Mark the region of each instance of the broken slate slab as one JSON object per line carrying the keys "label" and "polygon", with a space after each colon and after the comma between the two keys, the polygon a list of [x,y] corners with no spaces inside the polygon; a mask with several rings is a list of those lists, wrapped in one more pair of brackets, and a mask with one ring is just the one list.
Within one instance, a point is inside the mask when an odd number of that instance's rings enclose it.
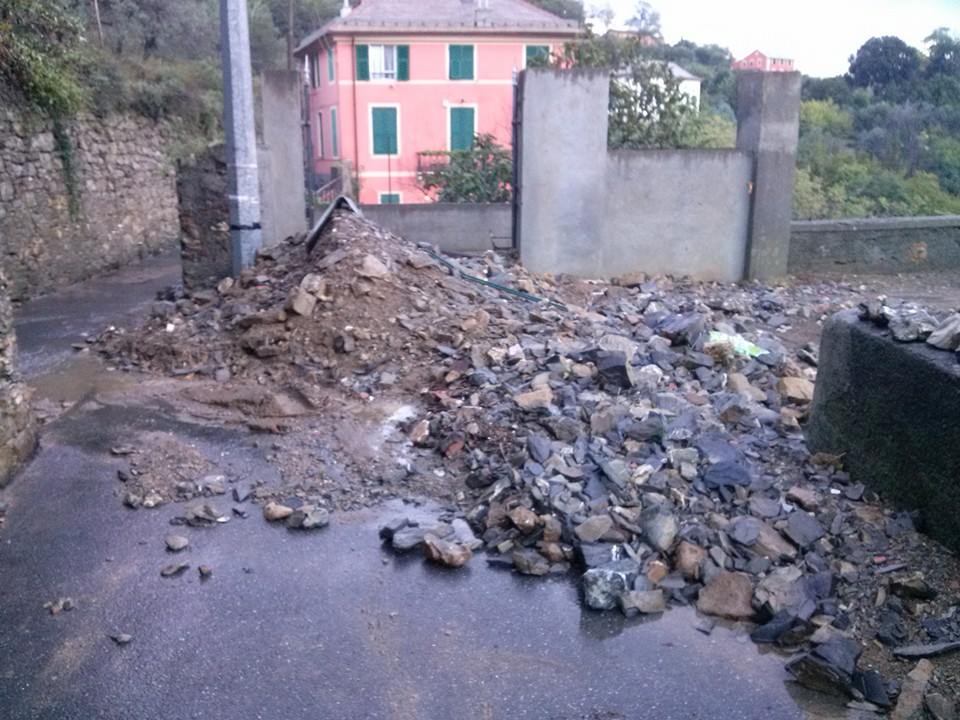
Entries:
{"label": "broken slate slab", "polygon": [[709,487],[718,489],[722,487],[749,486],[752,481],[751,473],[745,465],[734,461],[723,461],[709,467],[703,477],[704,483]]}
{"label": "broken slate slab", "polygon": [[929,644],[921,644],[898,647],[893,650],[894,656],[905,659],[916,659],[934,657],[942,655],[960,650],[960,641],[953,641],[951,642],[945,642]]}
{"label": "broken slate slab", "polygon": [[825,535],[826,531],[822,525],[814,518],[805,512],[798,511],[791,514],[788,518],[785,530],[787,537],[795,543],[799,548],[807,548]]}

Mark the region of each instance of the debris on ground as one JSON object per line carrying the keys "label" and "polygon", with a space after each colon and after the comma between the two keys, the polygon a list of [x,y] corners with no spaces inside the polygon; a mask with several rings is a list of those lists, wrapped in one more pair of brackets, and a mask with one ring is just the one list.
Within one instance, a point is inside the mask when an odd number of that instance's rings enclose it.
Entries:
{"label": "debris on ground", "polygon": [[125,633],[118,633],[116,634],[110,634],[109,636],[112,641],[119,646],[123,646],[128,644],[133,641],[133,636],[129,634]]}
{"label": "debris on ground", "polygon": [[188,563],[177,563],[168,565],[162,568],[160,572],[161,577],[167,578],[176,577],[181,575],[191,567]]}
{"label": "debris on ground", "polygon": [[48,610],[50,614],[56,616],[63,612],[68,612],[74,610],[77,606],[75,601],[69,597],[63,597],[53,601],[44,602],[43,608]]}
{"label": "debris on ground", "polygon": [[[578,573],[588,607],[630,615],[657,614],[677,605],[694,606],[704,615],[696,629],[709,634],[717,617],[752,624],[751,638],[793,654],[787,665],[798,682],[873,708],[907,705],[904,657],[922,658],[934,648],[959,641],[957,561],[915,529],[913,516],[886,508],[875,494],[850,479],[840,458],[809,454],[802,432],[815,387],[820,323],[831,313],[860,303],[860,289],[833,284],[735,285],[640,277],[606,283],[532,275],[492,253],[452,263],[352,215],[339,214],[311,254],[296,242],[261,252],[255,267],[216,289],[168,292],[138,331],[109,330],[96,341],[111,366],[218,384],[219,390],[193,390],[195,402],[258,408],[259,419],[284,416],[290,428],[324,407],[323,392],[366,403],[379,399],[413,411],[356,475],[335,480],[340,499],[383,486],[365,498],[412,495],[416,488],[433,488],[450,507],[433,518],[399,518],[380,529],[384,542],[399,554],[418,550],[430,561],[456,569],[485,549],[487,561],[529,575]],[[303,458],[297,494],[234,487],[234,499],[260,502],[265,520],[301,528],[327,524],[334,494],[308,484],[316,457]],[[901,339],[957,349],[960,323],[917,310],[894,315],[881,301],[866,312],[869,319],[887,323]],[[276,462],[292,463],[303,435],[277,441]],[[467,275],[547,299],[534,302],[467,279]],[[960,677],[956,673],[944,698],[954,700]],[[268,401],[246,402],[251,385]]]}

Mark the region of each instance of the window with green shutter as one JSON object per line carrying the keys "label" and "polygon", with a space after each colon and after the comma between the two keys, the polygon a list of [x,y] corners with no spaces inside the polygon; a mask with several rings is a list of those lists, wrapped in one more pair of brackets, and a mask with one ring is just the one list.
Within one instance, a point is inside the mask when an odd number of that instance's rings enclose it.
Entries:
{"label": "window with green shutter", "polygon": [[333,48],[329,48],[327,52],[327,72],[328,80],[331,84],[335,79],[334,58],[334,54]]}
{"label": "window with green shutter", "polygon": [[549,46],[543,45],[528,45],[526,48],[526,63],[527,67],[538,67],[548,65],[550,54],[550,50]]}
{"label": "window with green shutter", "polygon": [[388,193],[380,193],[380,204],[400,204],[401,197],[399,193]]}
{"label": "window with green shutter", "polygon": [[369,53],[369,47],[366,45],[356,45],[356,72],[358,81],[368,81],[370,78]]}
{"label": "window with green shutter", "polygon": [[449,45],[449,79],[454,80],[470,80],[474,79],[474,45]]}
{"label": "window with green shutter", "polygon": [[475,109],[471,107],[455,107],[450,109],[450,151],[463,151],[472,149],[475,135]]}
{"label": "window with green shutter", "polygon": [[372,115],[373,155],[393,155],[398,153],[398,110],[394,107],[373,107]]}
{"label": "window with green shutter", "polygon": [[408,45],[399,45],[397,48],[397,81],[409,81],[410,77],[410,72],[409,68],[410,62],[410,49]]}
{"label": "window with green shutter", "polygon": [[340,153],[339,148],[338,119],[338,108],[331,108],[330,112],[331,114],[331,149],[333,158],[338,158]]}

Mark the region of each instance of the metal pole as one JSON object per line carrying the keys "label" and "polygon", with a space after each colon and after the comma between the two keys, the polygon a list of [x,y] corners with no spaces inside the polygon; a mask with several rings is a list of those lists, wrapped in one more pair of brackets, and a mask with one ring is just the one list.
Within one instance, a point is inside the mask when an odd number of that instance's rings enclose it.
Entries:
{"label": "metal pole", "polygon": [[260,198],[253,96],[252,71],[249,41],[249,32],[246,0],[220,0],[221,36],[221,47],[224,87],[224,116],[229,184],[228,197],[230,217],[231,263],[234,276],[253,265],[258,251],[262,244]]}

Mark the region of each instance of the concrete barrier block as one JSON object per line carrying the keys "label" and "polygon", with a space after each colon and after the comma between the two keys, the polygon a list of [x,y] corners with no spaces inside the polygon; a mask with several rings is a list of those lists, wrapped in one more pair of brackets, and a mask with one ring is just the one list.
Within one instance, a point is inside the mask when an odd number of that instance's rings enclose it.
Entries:
{"label": "concrete barrier block", "polygon": [[811,451],[841,454],[854,482],[863,482],[901,508],[920,511],[927,532],[954,550],[960,550],[960,366],[954,353],[938,350],[923,343],[897,344],[886,331],[859,320],[857,311],[847,311],[834,316],[824,327],[820,353],[820,366],[812,409],[806,432]]}

